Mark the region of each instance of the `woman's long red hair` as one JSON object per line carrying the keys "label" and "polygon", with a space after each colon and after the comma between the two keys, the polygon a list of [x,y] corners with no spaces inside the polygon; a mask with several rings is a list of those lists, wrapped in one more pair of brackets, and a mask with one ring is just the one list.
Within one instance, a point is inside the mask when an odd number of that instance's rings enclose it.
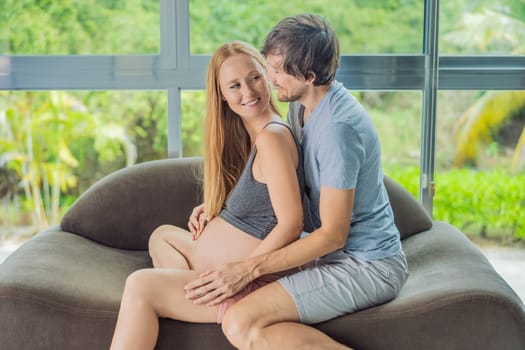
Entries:
{"label": "woman's long red hair", "polygon": [[[220,212],[228,195],[235,185],[239,178],[248,158],[251,146],[251,141],[239,115],[232,111],[224,99],[220,88],[219,79],[220,69],[225,60],[237,54],[245,54],[253,58],[264,68],[267,66],[261,54],[249,44],[239,41],[233,41],[223,45],[216,50],[209,64],[207,78],[207,113],[205,123],[204,186],[204,204],[205,212],[208,218],[215,216]],[[279,114],[274,102],[270,95],[270,106],[275,113]]]}

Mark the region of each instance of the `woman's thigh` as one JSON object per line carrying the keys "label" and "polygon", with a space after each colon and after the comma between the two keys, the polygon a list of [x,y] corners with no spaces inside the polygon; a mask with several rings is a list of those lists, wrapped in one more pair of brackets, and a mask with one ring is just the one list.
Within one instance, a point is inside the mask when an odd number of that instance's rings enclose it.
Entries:
{"label": "woman's thigh", "polygon": [[203,305],[197,305],[185,297],[185,293],[184,286],[189,282],[198,278],[197,272],[191,270],[173,269],[154,268],[150,269],[145,269],[134,272],[128,279],[126,289],[130,283],[132,289],[138,290],[138,292],[154,309],[159,317],[163,317],[183,321],[199,323],[215,323],[217,319],[218,306],[210,307]]}

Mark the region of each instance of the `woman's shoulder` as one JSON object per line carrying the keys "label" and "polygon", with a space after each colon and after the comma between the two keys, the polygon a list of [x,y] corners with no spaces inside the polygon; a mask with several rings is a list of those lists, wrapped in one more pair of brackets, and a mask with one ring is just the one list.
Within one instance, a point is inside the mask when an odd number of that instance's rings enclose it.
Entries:
{"label": "woman's shoulder", "polygon": [[292,135],[291,131],[287,125],[283,122],[273,122],[265,125],[265,126],[259,133],[256,138],[255,143],[258,149],[262,147],[266,148],[281,147],[289,147],[295,145],[294,139]]}
{"label": "woman's shoulder", "polygon": [[269,171],[271,172],[280,171],[275,169],[290,169],[287,165],[293,165],[293,168],[297,169],[301,163],[301,155],[300,146],[294,138],[291,132],[284,123],[271,123],[260,132],[255,141],[255,146],[257,151],[255,160],[262,172]]}

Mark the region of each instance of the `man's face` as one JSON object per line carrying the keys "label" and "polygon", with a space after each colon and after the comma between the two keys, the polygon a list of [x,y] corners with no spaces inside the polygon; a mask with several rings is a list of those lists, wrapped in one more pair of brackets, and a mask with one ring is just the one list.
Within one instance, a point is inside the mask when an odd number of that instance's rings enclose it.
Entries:
{"label": "man's face", "polygon": [[307,85],[303,79],[299,79],[287,73],[283,69],[283,64],[284,58],[280,55],[267,55],[266,60],[268,65],[267,70],[267,76],[269,80],[277,90],[278,99],[283,102],[290,102],[300,100]]}

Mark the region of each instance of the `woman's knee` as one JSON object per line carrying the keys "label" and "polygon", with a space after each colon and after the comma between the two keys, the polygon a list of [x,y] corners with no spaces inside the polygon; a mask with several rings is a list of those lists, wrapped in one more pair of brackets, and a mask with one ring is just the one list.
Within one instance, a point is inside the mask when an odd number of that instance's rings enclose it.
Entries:
{"label": "woman's knee", "polygon": [[148,248],[149,254],[152,259],[155,267],[156,267],[162,251],[161,247],[166,243],[166,237],[169,233],[172,228],[170,225],[161,225],[154,230],[150,236],[148,243]]}
{"label": "woman's knee", "polygon": [[148,244],[149,246],[150,251],[152,247],[156,247],[154,245],[160,241],[164,241],[166,233],[170,230],[170,225],[161,225],[156,228],[152,233],[149,238]]}
{"label": "woman's knee", "polygon": [[132,272],[127,278],[125,283],[124,292],[124,296],[136,298],[144,298],[148,293],[148,289],[150,285],[148,273],[149,269],[143,269]]}

